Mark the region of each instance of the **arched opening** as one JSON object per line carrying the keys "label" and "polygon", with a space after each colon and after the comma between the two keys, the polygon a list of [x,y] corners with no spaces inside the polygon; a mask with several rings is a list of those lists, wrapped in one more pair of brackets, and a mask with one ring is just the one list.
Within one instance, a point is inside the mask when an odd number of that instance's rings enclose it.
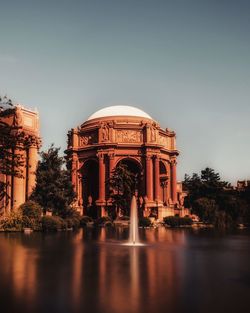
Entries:
{"label": "arched opening", "polygon": [[141,173],[142,171],[140,163],[133,159],[126,158],[121,160],[120,160],[117,165],[119,164],[123,164],[127,166],[128,170],[133,173],[136,177],[136,181],[135,190],[136,194],[138,197],[142,196],[142,173]]}
{"label": "arched opening", "polygon": [[82,191],[83,207],[85,208],[86,214],[94,218],[97,218],[97,212],[96,200],[98,199],[99,195],[99,168],[98,163],[96,160],[90,159],[92,160],[87,160],[84,164],[82,168]]}
{"label": "arched opening", "polygon": [[[111,192],[110,193],[112,201],[111,214],[115,217],[118,215],[130,215],[130,204],[133,194],[137,195],[139,209],[142,197],[142,179],[141,175],[142,169],[140,163],[133,159],[128,158],[124,158],[119,161],[116,166],[111,179],[111,183],[110,188]],[[123,170],[121,165],[124,165]]]}
{"label": "arched opening", "polygon": [[164,203],[162,204],[167,205],[167,190],[168,178],[166,164],[165,166],[164,162],[160,161],[160,187],[161,185],[160,192],[160,200]]}

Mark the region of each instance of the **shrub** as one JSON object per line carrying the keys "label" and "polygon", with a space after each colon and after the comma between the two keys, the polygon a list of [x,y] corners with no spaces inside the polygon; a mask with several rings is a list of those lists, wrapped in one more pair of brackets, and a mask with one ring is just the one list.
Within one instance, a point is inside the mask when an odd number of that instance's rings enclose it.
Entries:
{"label": "shrub", "polygon": [[189,225],[192,225],[193,222],[191,218],[187,216],[186,217],[170,216],[166,216],[168,217],[164,217],[163,220],[164,224],[168,225],[172,227],[177,227]]}
{"label": "shrub", "polygon": [[150,219],[147,217],[141,217],[139,220],[139,226],[144,227],[148,227],[152,225],[150,224],[152,224]]}
{"label": "shrub", "polygon": [[58,216],[44,216],[41,221],[42,225],[42,230],[45,231],[52,231],[65,230],[67,225],[66,226],[66,222],[63,219]]}
{"label": "shrub", "polygon": [[41,218],[42,210],[41,206],[37,203],[33,201],[29,200],[20,206],[20,210],[21,210],[23,216],[34,219],[39,219]]}
{"label": "shrub", "polygon": [[23,227],[22,215],[20,210],[16,211],[12,211],[9,215],[2,219],[1,224],[1,228],[7,231],[10,230],[12,230],[21,231]]}
{"label": "shrub", "polygon": [[91,217],[87,216],[82,216],[80,219],[80,226],[83,227],[87,226],[87,224],[93,222],[93,219]]}
{"label": "shrub", "polygon": [[65,220],[67,227],[67,228],[71,228],[75,229],[79,228],[80,224],[80,220],[76,217],[72,217],[70,218],[66,218]]}
{"label": "shrub", "polygon": [[118,218],[118,220],[127,221],[131,220],[130,219],[130,217],[128,216],[122,216]]}
{"label": "shrub", "polygon": [[104,216],[99,218],[95,221],[95,224],[98,226],[107,226],[105,225],[109,226],[108,225],[110,226],[110,224],[114,224],[113,223],[111,218],[107,216]]}

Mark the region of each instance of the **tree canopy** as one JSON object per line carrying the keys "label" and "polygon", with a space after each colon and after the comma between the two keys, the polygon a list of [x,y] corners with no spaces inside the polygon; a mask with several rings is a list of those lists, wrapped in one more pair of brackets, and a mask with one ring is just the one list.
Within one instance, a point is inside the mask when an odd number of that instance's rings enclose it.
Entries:
{"label": "tree canopy", "polygon": [[245,200],[241,193],[235,189],[227,182],[221,180],[220,175],[210,168],[206,168],[200,172],[200,175],[194,172],[192,176],[185,175],[184,183],[184,187],[188,192],[188,196],[186,200],[186,206],[191,208],[193,213],[197,214],[202,221],[214,224],[221,227],[231,226],[237,222],[246,221],[247,223],[250,209],[247,200],[246,202],[247,195],[245,195]]}
{"label": "tree canopy", "polygon": [[55,215],[59,215],[65,217],[70,214],[71,210],[70,206],[74,199],[75,195],[72,184],[70,179],[70,175],[69,171],[64,168],[65,162],[64,158],[59,156],[59,152],[60,148],[57,148],[51,145],[48,150],[40,153],[41,159],[38,164],[36,175],[36,186],[31,196],[31,199],[34,200],[41,205],[44,211],[51,211]]}
{"label": "tree canopy", "polygon": [[137,175],[130,171],[126,164],[119,163],[116,167],[111,174],[111,178],[106,182],[110,189],[110,197],[111,197],[113,206],[116,212],[120,209],[123,215],[128,215],[130,206],[131,200],[137,188],[138,179]]}

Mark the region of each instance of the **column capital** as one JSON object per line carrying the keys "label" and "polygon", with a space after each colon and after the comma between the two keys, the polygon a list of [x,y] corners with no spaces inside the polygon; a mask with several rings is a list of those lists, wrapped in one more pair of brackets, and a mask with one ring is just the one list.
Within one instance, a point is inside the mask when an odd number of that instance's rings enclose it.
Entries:
{"label": "column capital", "polygon": [[171,159],[170,162],[171,165],[177,165],[177,160],[175,159]]}
{"label": "column capital", "polygon": [[98,151],[97,154],[96,154],[99,159],[103,159],[105,154],[104,153],[103,151]]}

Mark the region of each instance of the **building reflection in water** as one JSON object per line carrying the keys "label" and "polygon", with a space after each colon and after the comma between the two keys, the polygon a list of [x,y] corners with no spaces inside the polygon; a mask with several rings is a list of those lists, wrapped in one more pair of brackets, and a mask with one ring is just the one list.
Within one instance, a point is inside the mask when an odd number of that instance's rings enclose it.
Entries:
{"label": "building reflection in water", "polygon": [[[45,312],[49,309],[55,312],[76,312],[81,309],[85,312],[154,312],[167,305],[170,309],[176,301],[182,283],[180,271],[184,269],[182,255],[176,247],[185,245],[185,238],[182,232],[177,232],[162,230],[150,230],[141,234],[149,244],[143,247],[130,247],[121,245],[119,241],[115,241],[115,232],[111,241],[107,237],[111,238],[112,232],[102,227],[98,233],[90,234],[85,230],[69,234],[65,233],[49,235],[32,234],[28,237],[20,234],[16,234],[10,238],[0,237],[1,256],[0,261],[0,293],[7,286],[9,298],[16,305],[20,305],[24,308],[38,312]],[[120,230],[118,235],[119,239],[122,235]],[[89,238],[96,238],[90,241]]]}

